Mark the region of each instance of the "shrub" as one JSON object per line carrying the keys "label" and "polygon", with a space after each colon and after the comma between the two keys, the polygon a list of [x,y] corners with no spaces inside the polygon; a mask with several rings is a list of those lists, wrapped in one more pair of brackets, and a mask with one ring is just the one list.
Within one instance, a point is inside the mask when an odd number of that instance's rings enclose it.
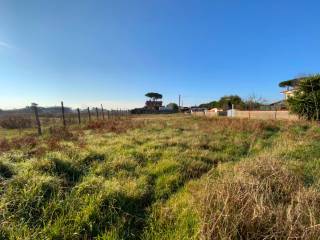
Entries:
{"label": "shrub", "polygon": [[320,73],[300,80],[297,84],[296,88],[294,91],[294,95],[288,99],[289,107],[292,112],[297,114],[301,117],[310,120],[320,120]]}

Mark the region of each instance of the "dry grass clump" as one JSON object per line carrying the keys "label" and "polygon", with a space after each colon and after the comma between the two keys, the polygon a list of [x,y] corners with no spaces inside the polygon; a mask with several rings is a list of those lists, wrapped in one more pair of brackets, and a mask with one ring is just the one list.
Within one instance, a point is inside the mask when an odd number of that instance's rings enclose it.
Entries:
{"label": "dry grass clump", "polygon": [[7,129],[20,129],[31,128],[33,124],[32,123],[32,119],[30,118],[19,116],[11,116],[0,120],[0,127]]}
{"label": "dry grass clump", "polygon": [[145,125],[143,121],[138,121],[130,119],[111,119],[113,120],[101,121],[93,121],[88,123],[86,127],[86,129],[98,130],[102,130],[108,132],[120,133],[124,133],[130,130],[137,128],[141,128]]}
{"label": "dry grass clump", "polygon": [[0,151],[5,152],[5,151],[9,151],[11,149],[20,149],[24,148],[29,149],[33,148],[37,145],[38,141],[36,137],[32,136],[25,136],[21,137],[17,137],[13,138],[11,140],[7,139],[4,139],[0,140]]}
{"label": "dry grass clump", "polygon": [[267,159],[260,159],[256,161],[246,162],[234,168],[234,172],[224,173],[222,178],[220,178],[206,182],[204,188],[197,197],[199,202],[199,211],[202,221],[201,237],[204,239],[317,239],[320,235],[320,193],[312,189],[306,189],[301,178],[290,171],[278,161]]}
{"label": "dry grass clump", "polygon": [[1,139],[0,142],[0,151],[8,151],[10,149],[10,145],[8,140],[4,138],[5,139]]}
{"label": "dry grass clump", "polygon": [[79,142],[79,144],[82,144],[82,142],[79,138],[79,136],[83,134],[81,130],[73,131],[69,130],[68,128],[62,127],[53,126],[48,129],[49,134],[45,140],[48,150],[62,150],[62,146],[59,144],[63,141],[68,141]]}
{"label": "dry grass clump", "polygon": [[198,119],[198,118],[195,119],[197,124],[198,124],[198,128],[207,132],[215,131],[228,130],[234,132],[256,132],[260,133],[265,131],[269,131],[276,132],[280,130],[279,125],[279,121],[275,121],[269,120],[270,121],[259,120],[241,119],[225,118],[222,117],[218,118],[202,118]]}
{"label": "dry grass clump", "polygon": [[62,140],[76,141],[78,138],[78,137],[75,133],[70,131],[68,128],[60,127],[50,127],[49,129],[50,139],[57,140],[57,141]]}
{"label": "dry grass clump", "polygon": [[36,146],[37,144],[37,138],[33,136],[23,136],[25,137],[21,137],[13,138],[10,143],[11,147],[12,148],[16,149],[27,148],[32,148]]}

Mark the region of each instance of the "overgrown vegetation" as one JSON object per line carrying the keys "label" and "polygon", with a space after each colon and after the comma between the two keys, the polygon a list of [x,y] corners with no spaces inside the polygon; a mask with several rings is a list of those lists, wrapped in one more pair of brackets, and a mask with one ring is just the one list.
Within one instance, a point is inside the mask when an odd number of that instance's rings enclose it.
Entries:
{"label": "overgrown vegetation", "polygon": [[5,117],[0,119],[0,127],[7,129],[20,129],[31,128],[33,124],[32,120],[30,117],[16,116],[8,116],[10,117]]}
{"label": "overgrown vegetation", "polygon": [[220,108],[226,110],[231,109],[232,105],[237,109],[252,109],[262,109],[267,107],[266,103],[265,105],[265,100],[261,98],[257,98],[254,94],[247,99],[243,99],[237,95],[227,95],[222,97],[217,101],[212,101],[208,103],[204,103],[199,105],[200,108],[205,108],[209,109],[214,108]]}
{"label": "overgrown vegetation", "polygon": [[41,137],[28,136],[14,137],[0,140],[1,153],[0,158],[0,239],[270,239],[317,239],[320,233],[320,192],[320,146],[318,142],[320,138],[320,131],[318,125],[302,122],[251,121],[246,119],[175,117],[159,117],[145,119],[131,119],[100,122],[93,122],[81,128],[62,129],[52,128]]}
{"label": "overgrown vegetation", "polygon": [[295,87],[293,96],[289,97],[287,101],[292,112],[297,114],[301,117],[310,120],[320,120],[320,73],[315,75],[311,76],[300,79],[296,84],[295,82]]}

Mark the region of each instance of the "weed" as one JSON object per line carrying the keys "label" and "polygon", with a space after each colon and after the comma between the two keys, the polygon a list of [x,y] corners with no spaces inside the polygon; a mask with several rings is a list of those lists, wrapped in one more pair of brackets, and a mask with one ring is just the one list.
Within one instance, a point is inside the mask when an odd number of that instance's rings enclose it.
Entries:
{"label": "weed", "polygon": [[320,212],[317,206],[320,202],[320,194],[312,190],[304,189],[300,178],[288,170],[278,161],[266,158],[250,162],[245,162],[234,169],[234,173],[224,173],[224,177],[218,180],[215,180],[204,183],[203,191],[200,191],[200,214],[202,217],[202,229],[201,234],[204,239],[283,239],[294,238],[313,239],[320,234],[320,229],[316,227],[319,222]]}

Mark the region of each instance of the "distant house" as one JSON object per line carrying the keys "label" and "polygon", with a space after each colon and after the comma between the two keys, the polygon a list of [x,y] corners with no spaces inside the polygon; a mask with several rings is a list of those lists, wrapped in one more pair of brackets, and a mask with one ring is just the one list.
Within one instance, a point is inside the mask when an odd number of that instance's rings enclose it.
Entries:
{"label": "distant house", "polygon": [[145,102],[145,108],[149,110],[159,110],[160,108],[160,106],[161,108],[163,103],[164,102],[160,101],[149,100]]}
{"label": "distant house", "polygon": [[286,90],[285,90],[281,92],[284,96],[284,100],[287,100],[288,98],[293,96],[295,91],[295,88],[290,89]]}
{"label": "distant house", "polygon": [[191,107],[191,113],[194,112],[203,112],[207,111],[207,108],[193,107]]}
{"label": "distant house", "polygon": [[187,107],[180,107],[180,111],[182,112],[186,112],[184,113],[189,112],[190,113],[191,112],[191,108]]}
{"label": "distant house", "polygon": [[224,109],[216,108],[212,108],[207,111],[209,112],[222,112],[223,110]]}
{"label": "distant house", "polygon": [[175,108],[175,104],[171,103],[166,106],[163,106],[159,107],[159,111],[163,111],[170,112],[178,111],[178,107],[177,104]]}
{"label": "distant house", "polygon": [[302,80],[306,79],[306,77],[301,77],[297,78],[285,81],[279,83],[279,87],[282,87],[287,89],[281,92],[284,96],[284,100],[287,100],[288,98],[293,96],[296,90],[296,88],[299,82]]}
{"label": "distant house", "polygon": [[285,100],[287,99],[278,101],[272,103],[267,106],[264,106],[263,109],[260,110],[285,110],[287,109],[286,101]]}

